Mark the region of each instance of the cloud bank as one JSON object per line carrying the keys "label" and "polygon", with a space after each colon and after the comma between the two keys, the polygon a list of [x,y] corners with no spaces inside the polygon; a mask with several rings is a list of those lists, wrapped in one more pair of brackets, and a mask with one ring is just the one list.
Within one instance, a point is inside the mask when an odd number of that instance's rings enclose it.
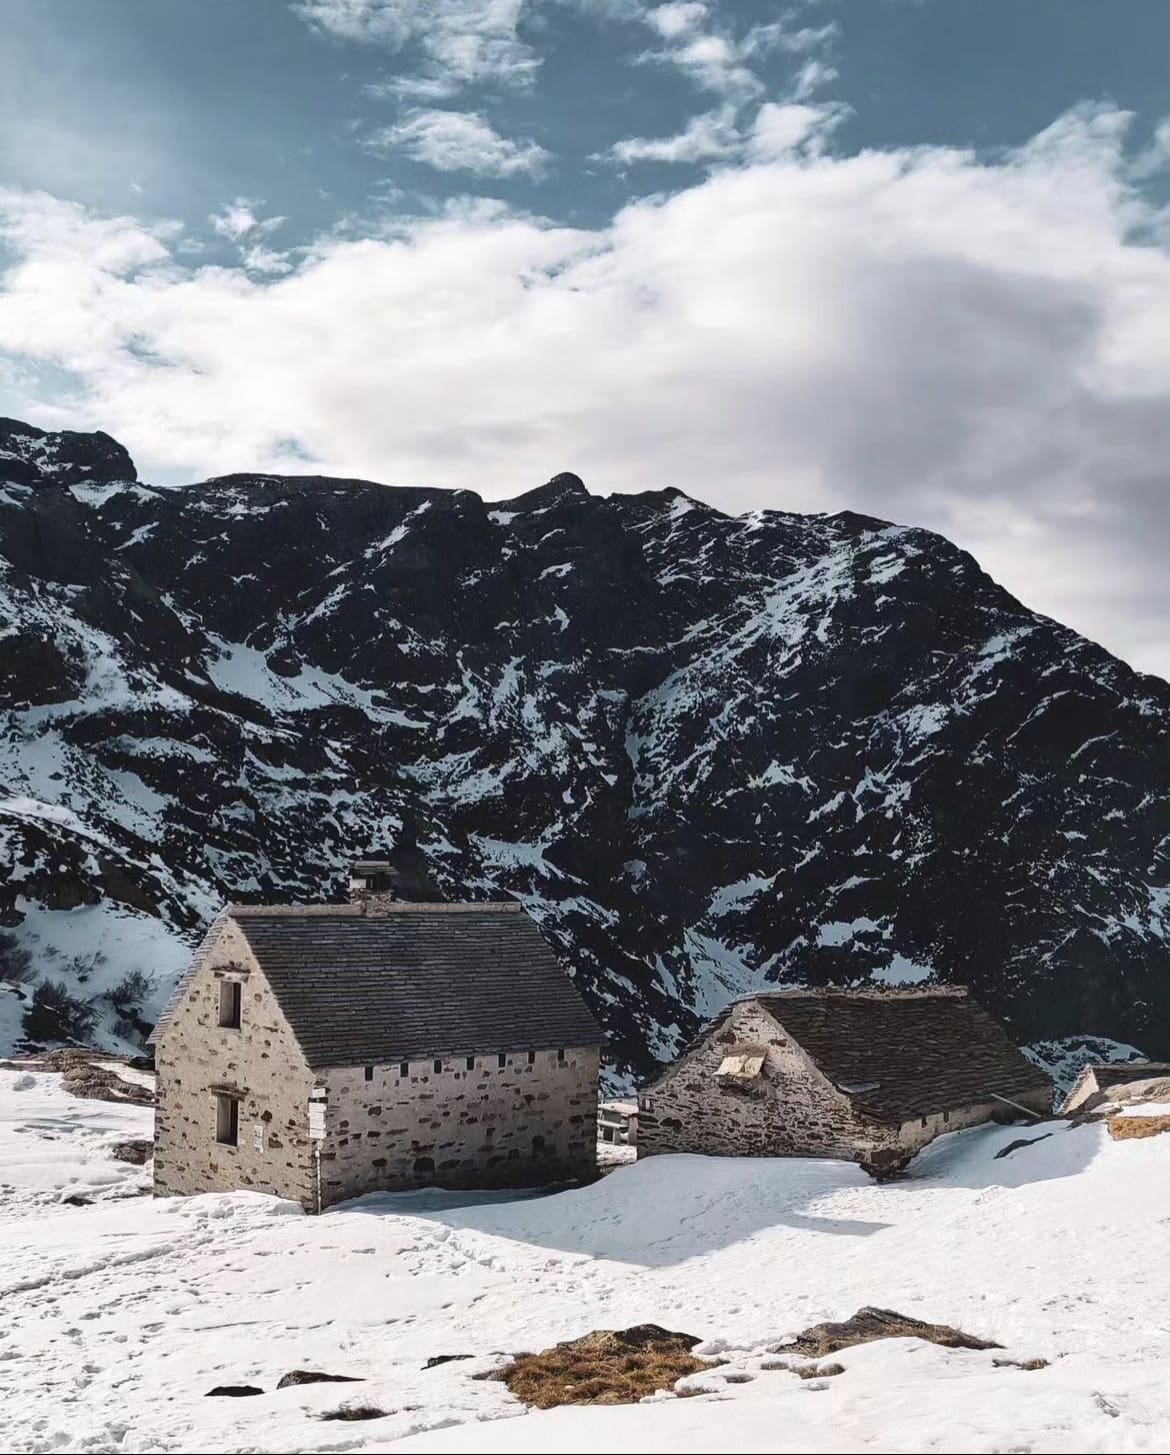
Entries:
{"label": "cloud bank", "polygon": [[[1011,590],[1147,669],[1170,673],[1166,463],[1170,456],[1170,261],[1155,241],[1159,221],[1131,185],[1123,155],[1124,114],[1081,108],[1012,154],[990,160],[943,147],[834,157],[816,146],[817,108],[761,115],[747,160],[672,196],[634,202],[601,231],[583,231],[471,203],[374,237],[321,239],[281,275],[183,263],[176,228],[96,215],[42,194],[0,192],[0,224],[13,260],[0,291],[0,347],[12,356],[7,407],[41,424],[104,427],[130,446],[146,478],[177,480],[236,469],[315,469],[394,482],[462,486],[500,497],[572,468],[597,492],[677,486],[724,509],[857,510],[941,530],[973,552]],[[70,409],[35,404],[37,370],[63,371],[77,381]]]}

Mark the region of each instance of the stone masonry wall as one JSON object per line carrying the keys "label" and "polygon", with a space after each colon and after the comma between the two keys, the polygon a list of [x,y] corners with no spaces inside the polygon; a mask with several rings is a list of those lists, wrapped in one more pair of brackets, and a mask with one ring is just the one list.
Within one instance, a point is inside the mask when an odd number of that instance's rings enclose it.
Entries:
{"label": "stone masonry wall", "polygon": [[[996,1101],[988,1101],[908,1120],[902,1124],[898,1144],[910,1152],[919,1150],[940,1135],[998,1119],[1012,1120],[1012,1108]],[[1020,1094],[1016,1099],[1023,1106],[1040,1114],[1051,1112],[1052,1100],[1051,1091],[1033,1091]]]}
{"label": "stone masonry wall", "polygon": [[[857,1118],[847,1098],[833,1090],[768,1013],[751,1001],[734,1007],[724,1024],[708,1036],[640,1097],[638,1158],[668,1152],[760,1156],[808,1155],[858,1159],[865,1151],[896,1144],[899,1131]],[[745,1045],[758,1045],[768,1050],[763,1069],[752,1085],[743,1089],[720,1084],[715,1074],[724,1057]]]}
{"label": "stone masonry wall", "polygon": [[[822,1156],[858,1161],[874,1150],[894,1148],[914,1153],[941,1134],[988,1121],[1011,1110],[995,1101],[914,1118],[892,1127],[857,1115],[848,1098],[834,1090],[772,1015],[750,1000],[734,1007],[724,1022],[640,1096],[638,1157],[670,1152],[749,1156]],[[764,1067],[753,1085],[743,1089],[721,1085],[715,1074],[724,1057],[749,1044],[767,1048]],[[1050,1097],[1039,1091],[1022,1097],[1022,1102],[1040,1112],[1050,1109]]]}
{"label": "stone masonry wall", "polygon": [[[263,975],[242,934],[230,921],[224,921],[209,939],[202,960],[156,1041],[157,1100],[153,1186],[157,1195],[181,1195],[246,1188],[295,1200],[311,1209],[314,1196],[307,1108],[313,1077]],[[239,1133],[236,1147],[217,1143],[216,1087],[239,1091]],[[219,986],[225,977],[241,983],[241,1028],[219,1028]]]}
{"label": "stone masonry wall", "polygon": [[365,1080],[365,1067],[330,1069],[318,1078],[327,1088],[326,1137],[322,1147],[322,1205],[376,1190],[407,1189],[430,1185],[450,1187],[533,1186],[595,1175],[599,1055],[595,1048],[566,1048],[562,1063],[557,1050],[504,1053],[506,1064],[500,1067],[498,1054],[477,1054],[470,1069],[466,1057],[444,1058],[437,1072],[431,1059],[410,1061],[408,1075],[402,1077],[399,1064],[374,1066],[372,1080]]}

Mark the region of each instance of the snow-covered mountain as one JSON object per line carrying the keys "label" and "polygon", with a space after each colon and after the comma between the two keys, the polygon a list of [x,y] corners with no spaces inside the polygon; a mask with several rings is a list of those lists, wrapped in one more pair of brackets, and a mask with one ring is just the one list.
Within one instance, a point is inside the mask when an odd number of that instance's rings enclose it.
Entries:
{"label": "snow-covered mountain", "polygon": [[598,499],[568,473],[501,504],[468,493],[309,477],[231,476],[181,488],[148,488],[115,440],[0,421],[0,867],[0,917],[33,956],[20,992],[0,996],[0,1041],[18,1036],[36,980],[48,977],[88,1004],[89,1034],[117,1043],[151,1017],[220,901],[339,899],[351,853],[414,842],[448,895],[517,895],[530,908],[608,1026],[615,1064],[643,1070],[732,995],[763,983],[908,982],[930,975],[971,984],[1022,1041],[1092,1033],[1170,1054],[1166,943],[1170,688],[1020,604],[942,537],[851,514],[726,516],[669,488]]}

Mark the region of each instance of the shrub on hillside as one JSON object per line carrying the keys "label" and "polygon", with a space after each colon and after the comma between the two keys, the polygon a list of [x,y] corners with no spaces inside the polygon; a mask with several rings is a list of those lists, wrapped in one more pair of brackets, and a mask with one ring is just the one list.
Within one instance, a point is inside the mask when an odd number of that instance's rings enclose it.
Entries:
{"label": "shrub on hillside", "polygon": [[29,1039],[38,1042],[52,1041],[83,1042],[92,1030],[98,1015],[93,1006],[72,996],[61,982],[46,980],[37,985],[24,1018],[24,1032]]}
{"label": "shrub on hillside", "polygon": [[109,993],[108,999],[119,1009],[140,1006],[154,988],[154,979],[139,970],[130,970]]}
{"label": "shrub on hillside", "polygon": [[32,953],[23,946],[15,935],[5,930],[0,930],[0,979],[15,983],[23,983],[32,976]]}

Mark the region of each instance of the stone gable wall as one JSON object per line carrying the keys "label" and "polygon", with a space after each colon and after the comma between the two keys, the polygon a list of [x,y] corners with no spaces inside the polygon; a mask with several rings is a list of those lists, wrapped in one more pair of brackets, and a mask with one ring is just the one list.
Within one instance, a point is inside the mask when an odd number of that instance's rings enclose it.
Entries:
{"label": "stone gable wall", "polygon": [[[734,1006],[724,1024],[716,1028],[640,1096],[638,1157],[673,1152],[742,1156],[820,1156],[858,1161],[877,1150],[896,1148],[913,1154],[941,1134],[1011,1115],[1010,1107],[991,1101],[910,1119],[897,1126],[875,1122],[856,1114],[848,1098],[836,1091],[774,1017],[753,1001]],[[751,1086],[743,1089],[721,1085],[714,1074],[726,1055],[749,1044],[767,1048],[763,1071]],[[1021,1102],[1041,1113],[1050,1109],[1050,1095],[1038,1092],[1021,1096]]]}
{"label": "stone gable wall", "polygon": [[[858,1159],[865,1151],[895,1144],[899,1131],[857,1118],[847,1098],[834,1091],[812,1066],[807,1057],[767,1012],[751,1001],[735,1006],[726,1020],[640,1097],[638,1157],[668,1152],[760,1156],[808,1155]],[[760,1075],[746,1089],[722,1085],[714,1075],[723,1059],[736,1048],[756,1044],[768,1052]]]}
{"label": "stone gable wall", "polygon": [[[306,1109],[313,1076],[241,931],[227,919],[214,932],[193,975],[160,1032],[155,1048],[157,1097],[153,1186],[157,1195],[183,1195],[245,1188],[296,1200],[309,1209],[313,1204],[312,1164]],[[216,1087],[232,1087],[240,1091],[238,1146],[226,1146],[216,1141]],[[241,1028],[218,1027],[220,983],[226,978],[241,982]]]}
{"label": "stone gable wall", "polygon": [[368,1082],[363,1067],[329,1069],[318,1078],[327,1089],[326,1136],[321,1152],[323,1205],[371,1191],[439,1185],[449,1187],[529,1187],[595,1175],[599,1054],[595,1048],[566,1048],[564,1063],[555,1049],[535,1052],[506,1053],[506,1065],[500,1068],[497,1054],[477,1054],[470,1070],[464,1057],[444,1058],[437,1073],[432,1059],[410,1061],[408,1076],[401,1076],[399,1064],[375,1066]]}

